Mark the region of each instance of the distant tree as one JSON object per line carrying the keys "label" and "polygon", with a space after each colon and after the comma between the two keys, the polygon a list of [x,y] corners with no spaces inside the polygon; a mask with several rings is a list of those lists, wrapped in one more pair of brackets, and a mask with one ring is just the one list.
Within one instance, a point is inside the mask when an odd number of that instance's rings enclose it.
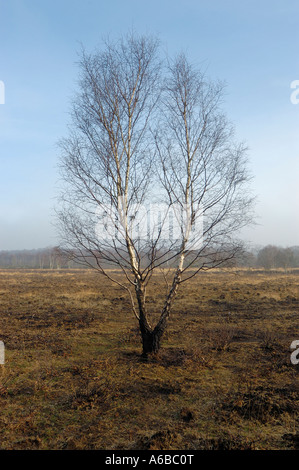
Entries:
{"label": "distant tree", "polygon": [[[107,42],[102,50],[89,54],[82,52],[80,64],[80,88],[72,106],[72,119],[69,136],[61,141],[61,171],[63,187],[58,215],[62,247],[85,266],[93,267],[127,291],[140,328],[144,355],[158,351],[179,286],[201,271],[220,266],[240,253],[243,244],[237,240],[238,230],[252,221],[252,198],[249,192],[246,150],[245,146],[234,141],[233,129],[221,109],[223,84],[208,80],[203,73],[190,64],[184,54],[180,55],[168,64],[163,63],[158,53],[158,41],[152,38],[130,35],[115,43]],[[165,280],[165,295],[158,317],[148,310],[147,295],[154,274],[162,270]],[[124,276],[122,282],[107,266],[119,268]],[[157,210],[153,211],[153,202]]]}
{"label": "distant tree", "polygon": [[236,256],[235,261],[235,266],[240,267],[245,267],[252,268],[256,267],[257,259],[256,254],[251,251],[247,250],[243,250],[245,251],[239,256]]}
{"label": "distant tree", "polygon": [[276,261],[277,267],[281,267],[285,269],[287,271],[290,267],[294,266],[295,259],[294,254],[291,248],[280,248],[277,253],[276,257]]}
{"label": "distant tree", "polygon": [[264,267],[266,269],[284,268],[286,270],[291,267],[298,265],[296,258],[296,250],[289,247],[287,248],[283,248],[272,245],[267,245],[258,252],[257,259],[257,264]]}
{"label": "distant tree", "polygon": [[293,256],[293,267],[299,267],[299,247],[297,246],[295,246],[290,248],[292,250]]}
{"label": "distant tree", "polygon": [[61,269],[64,264],[67,264],[65,257],[65,255],[58,245],[49,250],[49,265],[50,269]]}
{"label": "distant tree", "polygon": [[266,269],[273,269],[276,267],[277,261],[277,256],[279,252],[279,248],[276,246],[272,245],[268,245],[264,247],[258,252],[257,259],[257,265],[262,266]]}

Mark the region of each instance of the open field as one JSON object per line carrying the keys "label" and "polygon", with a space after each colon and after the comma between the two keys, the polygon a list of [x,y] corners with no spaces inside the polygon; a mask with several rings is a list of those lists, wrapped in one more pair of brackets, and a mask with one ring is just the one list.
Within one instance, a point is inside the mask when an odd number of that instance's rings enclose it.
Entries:
{"label": "open field", "polygon": [[[0,340],[5,341],[6,363],[0,367],[0,449],[156,449],[160,450],[231,449],[299,449],[299,396],[298,367],[290,363],[290,343],[299,338],[298,324],[299,302],[299,271],[267,273],[258,270],[220,271],[201,274],[182,287],[175,302],[167,333],[163,339],[161,355],[145,363],[140,357],[141,345],[136,322],[125,293],[107,280],[88,270],[58,271],[1,270],[0,275]],[[149,304],[154,310],[164,288],[162,279],[156,277],[153,292],[149,294]]]}

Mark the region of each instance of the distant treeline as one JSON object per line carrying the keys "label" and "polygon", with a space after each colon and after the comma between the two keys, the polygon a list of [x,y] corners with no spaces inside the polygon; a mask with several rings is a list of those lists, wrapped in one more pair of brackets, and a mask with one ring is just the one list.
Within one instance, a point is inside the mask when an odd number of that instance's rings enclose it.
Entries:
{"label": "distant treeline", "polygon": [[[82,264],[73,259],[67,255],[58,247],[49,247],[49,248],[29,250],[0,251],[0,268],[7,268],[47,269],[69,269],[82,268]],[[261,248],[246,252],[241,256],[233,260],[233,264],[230,260],[229,266],[242,267],[273,269],[281,268],[286,269],[299,267],[299,246],[284,248],[272,245],[268,245]]]}
{"label": "distant treeline", "polygon": [[299,246],[284,248],[279,247],[272,245],[267,245],[258,251],[256,257],[256,262],[255,264],[259,267],[263,267],[266,269],[283,268],[285,269],[299,267]]}
{"label": "distant treeline", "polygon": [[50,247],[41,249],[25,250],[0,251],[0,267],[5,268],[53,269],[72,268],[78,267],[74,261],[68,259],[62,251],[57,247]]}

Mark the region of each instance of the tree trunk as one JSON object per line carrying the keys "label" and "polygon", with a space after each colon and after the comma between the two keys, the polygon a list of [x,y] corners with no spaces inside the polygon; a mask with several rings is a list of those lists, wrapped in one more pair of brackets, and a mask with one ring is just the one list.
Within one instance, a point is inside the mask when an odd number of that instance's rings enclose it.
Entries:
{"label": "tree trunk", "polygon": [[181,270],[178,269],[174,277],[172,286],[170,290],[163,308],[160,319],[154,329],[151,327],[148,320],[145,305],[145,299],[143,287],[141,283],[136,283],[136,292],[139,310],[139,323],[142,340],[143,350],[142,356],[146,357],[150,354],[155,354],[159,352],[161,338],[167,326],[168,318],[169,317],[171,304],[176,295],[181,279]]}
{"label": "tree trunk", "polygon": [[166,326],[163,328],[162,327],[157,325],[153,330],[151,329],[145,328],[143,324],[140,321],[140,328],[142,340],[143,349],[142,356],[146,357],[150,354],[155,354],[159,352],[160,346],[160,341],[163,334]]}
{"label": "tree trunk", "polygon": [[142,356],[146,358],[149,353],[156,352],[159,350],[159,341],[157,337],[153,334],[154,332],[148,320],[145,305],[145,301],[144,290],[142,284],[136,282],[136,294],[138,302],[139,316],[139,324],[141,336],[142,340],[143,348]]}

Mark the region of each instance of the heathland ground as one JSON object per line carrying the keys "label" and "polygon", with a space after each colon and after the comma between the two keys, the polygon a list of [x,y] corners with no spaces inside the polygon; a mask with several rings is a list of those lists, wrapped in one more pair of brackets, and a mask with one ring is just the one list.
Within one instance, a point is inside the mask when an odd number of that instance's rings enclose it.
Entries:
{"label": "heathland ground", "polygon": [[[210,449],[299,449],[298,416],[299,397],[298,367],[290,362],[290,344],[299,338],[298,324],[299,302],[299,270],[267,272],[256,269],[231,269],[202,273],[181,288],[175,301],[167,332],[163,339],[160,356],[144,361],[141,357],[141,346],[137,323],[125,292],[102,276],[90,270],[7,270],[0,271],[0,339],[5,343],[5,364],[0,366],[0,449],[155,449],[159,450]],[[148,308],[156,315],[165,287],[163,276],[154,277],[152,290],[148,295]]]}

